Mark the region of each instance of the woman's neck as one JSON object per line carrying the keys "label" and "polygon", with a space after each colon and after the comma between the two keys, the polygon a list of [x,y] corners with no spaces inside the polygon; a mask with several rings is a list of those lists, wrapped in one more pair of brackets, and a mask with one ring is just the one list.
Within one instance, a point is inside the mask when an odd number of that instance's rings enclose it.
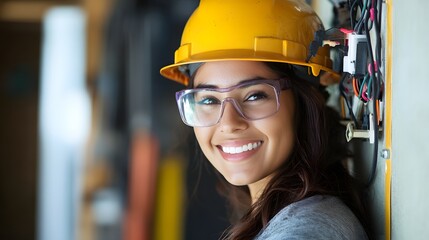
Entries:
{"label": "woman's neck", "polygon": [[259,198],[263,192],[266,186],[271,178],[272,177],[268,176],[256,182],[249,184],[248,185],[249,190],[252,201],[252,204],[254,204]]}

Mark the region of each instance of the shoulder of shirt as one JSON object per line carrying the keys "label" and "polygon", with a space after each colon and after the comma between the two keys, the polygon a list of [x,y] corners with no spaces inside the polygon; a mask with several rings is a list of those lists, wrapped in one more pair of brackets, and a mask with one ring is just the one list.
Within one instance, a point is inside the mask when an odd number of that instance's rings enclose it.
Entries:
{"label": "shoulder of shirt", "polygon": [[288,205],[284,208],[272,218],[265,229],[259,234],[257,239],[354,239],[367,239],[366,233],[359,221],[352,212],[338,197],[331,196],[316,195]]}

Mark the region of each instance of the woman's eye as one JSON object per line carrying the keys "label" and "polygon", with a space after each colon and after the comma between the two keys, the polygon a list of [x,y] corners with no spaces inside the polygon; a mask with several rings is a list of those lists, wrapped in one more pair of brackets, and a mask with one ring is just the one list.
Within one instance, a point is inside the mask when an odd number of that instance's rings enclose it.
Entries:
{"label": "woman's eye", "polygon": [[246,98],[246,101],[254,101],[258,100],[265,99],[267,98],[267,94],[266,94],[262,92],[256,92],[258,93],[254,93],[250,95]]}
{"label": "woman's eye", "polygon": [[203,100],[198,101],[198,104],[205,105],[221,104],[219,103],[221,102],[217,99],[213,97],[207,97],[205,98],[201,99]]}

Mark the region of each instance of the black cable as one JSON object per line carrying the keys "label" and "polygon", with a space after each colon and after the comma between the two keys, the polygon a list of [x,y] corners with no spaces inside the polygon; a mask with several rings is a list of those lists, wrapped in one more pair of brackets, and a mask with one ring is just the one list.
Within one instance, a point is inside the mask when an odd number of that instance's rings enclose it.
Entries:
{"label": "black cable", "polygon": [[350,102],[345,90],[344,86],[344,82],[349,76],[349,74],[345,72],[344,72],[341,77],[340,84],[339,83],[339,88],[340,92],[344,99],[345,99],[346,103],[349,113],[350,116],[352,121],[354,122],[355,126],[358,126],[358,122],[353,112],[353,110]]}
{"label": "black cable", "polygon": [[376,107],[377,103],[375,96],[376,94],[375,90],[377,89],[377,81],[373,80],[372,85],[374,90],[373,105],[374,113],[373,121],[374,141],[373,157],[372,168],[371,172],[368,178],[368,180],[366,184],[366,187],[370,187],[372,185],[375,178],[378,161],[378,134],[379,130],[378,121],[378,116],[376,111],[377,105]]}
{"label": "black cable", "polygon": [[372,47],[371,43],[371,39],[368,28],[368,23],[370,20],[369,16],[365,21],[364,28],[365,33],[367,40],[368,51],[370,58],[370,63],[373,67],[374,61],[374,56]]}
{"label": "black cable", "polygon": [[[360,34],[362,33],[362,29],[364,20],[367,18],[369,5],[368,4],[364,10],[363,5],[363,3],[361,2],[359,6],[361,10],[361,15],[358,21],[354,27],[354,31]],[[357,15],[357,8],[355,14]]]}
{"label": "black cable", "polygon": [[[379,89],[379,85],[377,75],[374,70],[373,73],[373,77],[372,86],[373,96],[372,101],[373,99],[373,104],[374,118],[373,116],[374,143],[373,156],[372,169],[365,187],[369,187],[372,185],[375,178],[377,168],[378,156],[378,134],[379,130],[378,125],[378,115],[376,110],[377,108],[377,102]],[[368,24],[369,18],[368,19],[365,23],[365,31],[367,39],[368,48],[370,59],[370,63],[373,67],[374,65],[374,59],[370,38],[369,31],[367,31]]]}
{"label": "black cable", "polygon": [[378,71],[381,65],[381,23],[382,11],[381,0],[376,0],[377,2],[375,10],[376,17],[375,18],[376,39],[376,55],[377,69]]}
{"label": "black cable", "polygon": [[349,4],[350,8],[350,15],[351,25],[351,29],[355,29],[355,23],[356,19],[357,11],[358,6],[355,5],[357,4],[359,0],[355,0],[350,6]]}
{"label": "black cable", "polygon": [[382,12],[380,4],[381,6],[381,1],[379,0],[375,0],[376,2],[374,8],[374,12],[375,16],[374,20],[375,30],[376,39],[375,60],[376,66],[374,66],[374,75],[376,80],[377,88],[373,90],[378,95],[374,95],[374,99],[380,99],[380,89],[382,80],[380,80],[380,76],[382,79],[382,75],[380,71],[381,61],[381,49],[382,45],[381,32],[381,25],[380,21]]}
{"label": "black cable", "polygon": [[356,32],[359,34],[363,33],[362,32],[363,25],[364,19],[366,19],[367,12],[366,9],[364,13],[363,11],[363,14],[359,20],[356,24],[354,30]]}

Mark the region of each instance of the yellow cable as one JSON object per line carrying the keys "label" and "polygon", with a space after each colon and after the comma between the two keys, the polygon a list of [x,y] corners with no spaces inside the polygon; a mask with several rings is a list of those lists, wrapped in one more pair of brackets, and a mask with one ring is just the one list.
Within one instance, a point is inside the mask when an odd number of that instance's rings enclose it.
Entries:
{"label": "yellow cable", "polygon": [[385,140],[386,150],[390,151],[390,156],[386,159],[385,163],[386,168],[385,179],[385,230],[386,240],[391,240],[391,163],[391,132],[392,124],[391,120],[392,106],[391,102],[392,100],[392,94],[391,90],[392,82],[392,32],[393,28],[392,15],[392,0],[386,0],[387,14],[387,24],[386,28],[387,32],[386,40],[387,38],[386,51],[386,66],[385,99],[385,131]]}
{"label": "yellow cable", "polygon": [[391,161],[392,160],[388,159],[385,162],[385,210],[385,217],[386,221],[385,226],[386,236],[386,240],[390,240],[391,236]]}

